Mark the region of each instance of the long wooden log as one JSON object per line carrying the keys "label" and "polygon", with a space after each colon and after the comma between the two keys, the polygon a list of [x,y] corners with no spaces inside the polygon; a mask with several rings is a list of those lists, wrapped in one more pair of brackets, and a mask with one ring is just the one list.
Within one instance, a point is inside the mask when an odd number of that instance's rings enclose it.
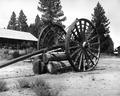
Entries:
{"label": "long wooden log", "polygon": [[19,61],[21,61],[30,57],[34,55],[42,53],[44,50],[42,49],[43,50],[36,51],[36,52],[25,55],[19,57],[8,61],[1,64],[0,63],[0,68],[2,68],[15,63]]}
{"label": "long wooden log", "polygon": [[64,44],[60,44],[62,45],[55,45],[49,48],[44,48],[29,54],[22,56],[19,57],[8,61],[1,64],[0,63],[0,68],[2,68],[15,63],[26,59],[32,56],[43,53],[47,51],[50,51],[55,49],[60,48],[64,46]]}

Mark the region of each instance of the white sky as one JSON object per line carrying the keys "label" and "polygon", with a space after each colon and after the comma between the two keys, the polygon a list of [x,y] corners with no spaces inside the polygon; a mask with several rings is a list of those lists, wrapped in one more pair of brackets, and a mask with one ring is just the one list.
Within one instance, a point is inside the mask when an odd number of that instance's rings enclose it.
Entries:
{"label": "white sky", "polygon": [[[84,18],[91,19],[92,16],[90,15],[92,14],[97,3],[99,1],[104,9],[106,13],[107,18],[110,19],[110,34],[115,44],[115,47],[119,45],[120,45],[120,11],[119,13],[120,7],[120,0],[61,0],[62,10],[63,10],[65,15],[67,18],[66,22],[65,20],[65,25],[68,26],[76,19],[74,18]],[[35,18],[37,14],[42,14],[37,10],[38,2],[40,0],[0,0],[0,28],[6,27],[7,26],[13,11],[16,13],[17,17],[19,16],[19,13],[21,9],[22,9],[25,14],[26,15],[28,20],[28,24],[33,23],[34,23]]]}

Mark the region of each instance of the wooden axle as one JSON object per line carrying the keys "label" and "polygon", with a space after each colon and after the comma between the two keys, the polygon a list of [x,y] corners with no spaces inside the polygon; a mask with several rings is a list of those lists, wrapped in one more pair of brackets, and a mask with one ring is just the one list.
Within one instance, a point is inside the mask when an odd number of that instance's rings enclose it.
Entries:
{"label": "wooden axle", "polygon": [[48,53],[42,54],[42,56],[39,56],[43,58],[40,58],[45,64],[49,62],[47,61],[62,61],[67,60],[67,56],[66,56],[65,52],[51,52],[53,53]]}

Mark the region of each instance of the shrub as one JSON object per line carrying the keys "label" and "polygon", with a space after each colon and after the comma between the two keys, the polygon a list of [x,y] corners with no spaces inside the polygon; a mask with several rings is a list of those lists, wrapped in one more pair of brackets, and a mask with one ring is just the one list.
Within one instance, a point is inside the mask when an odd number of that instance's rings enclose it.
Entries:
{"label": "shrub", "polygon": [[25,79],[19,79],[18,82],[19,82],[20,88],[30,88],[30,86],[29,82]]}
{"label": "shrub", "polygon": [[16,58],[20,56],[18,51],[15,51],[12,55],[13,58]]}
{"label": "shrub", "polygon": [[6,86],[7,83],[6,82],[1,80],[0,83],[0,92],[7,91],[8,89]]}
{"label": "shrub", "polygon": [[52,90],[52,88],[48,85],[50,84],[46,84],[48,83],[41,79],[39,80],[38,78],[35,82],[35,83],[32,87],[34,91],[37,95],[38,96],[57,96],[58,94],[59,93],[54,91],[56,90]]}

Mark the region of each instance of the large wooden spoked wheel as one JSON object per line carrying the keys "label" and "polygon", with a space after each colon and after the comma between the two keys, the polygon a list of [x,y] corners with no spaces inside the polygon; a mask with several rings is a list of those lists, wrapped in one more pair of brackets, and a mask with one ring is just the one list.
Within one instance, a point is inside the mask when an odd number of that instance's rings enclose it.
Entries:
{"label": "large wooden spoked wheel", "polygon": [[60,25],[56,24],[51,24],[49,25],[44,28],[43,29],[40,33],[38,40],[38,42],[37,47],[39,51],[42,47],[43,48],[52,47],[53,45],[57,45],[65,42],[65,38],[66,32],[65,31]]}
{"label": "large wooden spoked wheel", "polygon": [[89,20],[85,19],[76,19],[75,22],[73,22],[70,26],[68,30],[68,32],[66,36],[65,46],[66,50],[66,56],[67,56],[69,61],[71,65],[74,69],[76,71],[88,71],[94,69],[98,62],[100,54],[100,40],[95,28],[94,27],[93,25]]}
{"label": "large wooden spoked wheel", "polygon": [[[38,51],[39,50],[42,48],[47,48],[57,45],[55,46],[62,44],[60,45],[64,44],[65,41],[65,37],[66,33],[64,29],[59,25],[51,23],[50,25],[44,27],[40,33],[38,40],[37,47]],[[42,74],[47,72],[48,71],[50,70],[46,67],[48,67],[48,61],[44,62],[42,62],[46,60],[41,61],[43,60],[41,60],[38,58],[40,60],[35,61],[34,65],[33,66],[33,70],[35,74]],[[64,48],[58,48],[60,52],[61,51],[65,51]],[[56,51],[57,49],[56,50],[52,50],[52,52]],[[44,53],[43,54],[44,56]]]}

